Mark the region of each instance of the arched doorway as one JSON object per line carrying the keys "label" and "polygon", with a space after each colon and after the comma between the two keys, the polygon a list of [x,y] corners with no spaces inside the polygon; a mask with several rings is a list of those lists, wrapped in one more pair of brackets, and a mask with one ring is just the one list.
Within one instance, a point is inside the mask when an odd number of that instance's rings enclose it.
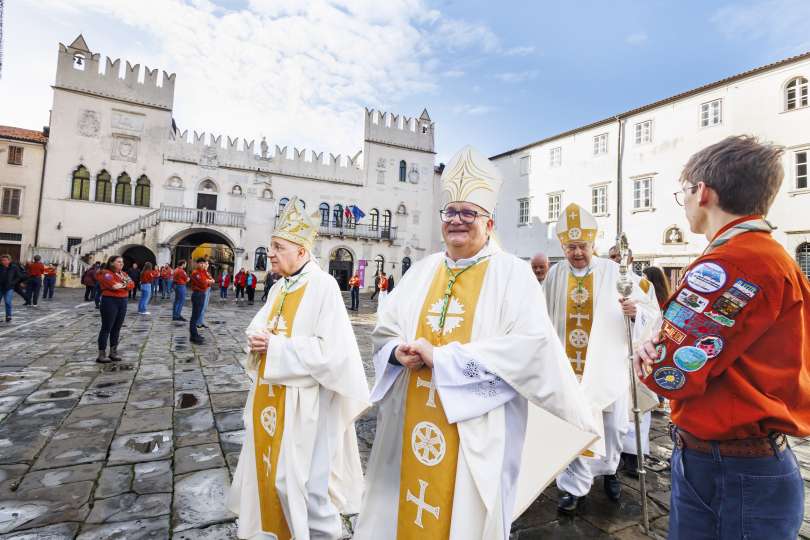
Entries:
{"label": "arched doorway", "polygon": [[337,248],[330,253],[329,272],[336,280],[341,290],[348,290],[348,283],[349,279],[352,275],[353,269],[353,257],[350,251],[345,248]]}
{"label": "arched doorway", "polygon": [[146,262],[150,262],[154,266],[156,263],[156,256],[151,250],[141,245],[133,245],[123,250],[121,254],[124,261],[124,268],[127,268],[131,267],[132,263],[137,263],[138,268],[142,268]]}
{"label": "arched doorway", "polygon": [[227,270],[232,273],[236,264],[234,250],[229,239],[216,231],[203,229],[199,229],[178,238],[173,245],[172,254],[172,266],[176,265],[179,260],[186,260],[190,268],[194,259],[202,257],[207,259],[210,263],[209,272],[216,279],[223,270]]}

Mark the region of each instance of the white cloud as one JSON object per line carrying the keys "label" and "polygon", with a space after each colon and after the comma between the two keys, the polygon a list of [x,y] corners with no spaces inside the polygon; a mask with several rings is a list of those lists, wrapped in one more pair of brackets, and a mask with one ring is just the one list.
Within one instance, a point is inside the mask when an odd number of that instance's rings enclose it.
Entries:
{"label": "white cloud", "polygon": [[478,104],[480,105],[460,104],[462,105],[457,105],[452,108],[453,114],[460,115],[466,115],[477,116],[487,114],[496,110],[496,108],[491,106],[484,105]]}
{"label": "white cloud", "polygon": [[531,54],[535,52],[536,48],[533,46],[519,46],[505,49],[502,53],[506,56],[526,56]]}
{"label": "white cloud", "polygon": [[625,38],[625,42],[631,45],[640,45],[648,41],[648,35],[644,32],[637,32],[629,35]]}
{"label": "white cloud", "polygon": [[810,3],[806,0],[763,0],[749,5],[728,5],[717,10],[711,19],[717,29],[729,39],[766,39],[783,54],[793,54],[810,50],[810,41],[808,37],[807,22],[810,18]]}
{"label": "white cloud", "polygon": [[538,72],[535,70],[524,70],[526,71],[512,72],[506,72],[495,74],[494,77],[502,82],[509,83],[518,83],[534,79],[538,76]]}
{"label": "white cloud", "polygon": [[447,78],[459,78],[464,76],[465,74],[466,73],[462,70],[454,69],[449,69],[451,70],[444,71],[441,75]]}

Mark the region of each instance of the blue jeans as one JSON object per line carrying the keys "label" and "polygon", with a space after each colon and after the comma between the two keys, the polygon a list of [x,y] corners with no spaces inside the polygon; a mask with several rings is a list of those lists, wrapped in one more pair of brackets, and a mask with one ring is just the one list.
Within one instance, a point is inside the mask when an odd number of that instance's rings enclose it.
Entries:
{"label": "blue jeans", "polygon": [[205,292],[205,297],[203,305],[200,314],[196,323],[198,325],[204,324],[204,319],[207,308],[209,304],[210,298],[211,288],[209,287]]}
{"label": "blue jeans", "polygon": [[101,300],[101,327],[97,342],[99,350],[106,350],[108,339],[111,347],[117,347],[119,342],[119,334],[127,313],[127,298],[121,298],[105,296]]}
{"label": "blue jeans", "polygon": [[100,286],[97,282],[94,286],[94,295],[95,307],[100,310],[101,297],[101,293]]}
{"label": "blue jeans", "polygon": [[28,297],[27,299],[28,303],[32,303],[33,305],[37,305],[40,291],[42,286],[42,278],[38,276],[34,277],[29,277],[27,283],[27,291]]}
{"label": "blue jeans", "polygon": [[220,290],[220,297],[223,299],[227,299],[227,295],[228,289],[227,287],[221,286],[219,290]]}
{"label": "blue jeans", "polygon": [[181,318],[183,305],[185,301],[186,295],[186,285],[175,285],[175,298],[173,306],[173,319],[177,319]]}
{"label": "blue jeans", "polygon": [[3,301],[5,305],[5,314],[7,318],[12,316],[12,303],[14,290],[13,288],[6,291],[2,292],[1,296]]}
{"label": "blue jeans", "polygon": [[164,281],[164,286],[161,298],[170,298],[171,296],[172,291],[173,287],[173,280],[169,279],[168,279]]}
{"label": "blue jeans", "polygon": [[197,327],[198,322],[202,317],[202,311],[207,295],[205,292],[198,292],[194,291],[191,296],[192,312],[189,322],[190,337],[198,337],[199,333]]}
{"label": "blue jeans", "polygon": [[147,306],[151,296],[152,292],[152,286],[151,282],[146,284],[141,284],[141,289],[142,295],[139,302],[138,313],[145,313],[147,310]]}
{"label": "blue jeans", "polygon": [[56,280],[56,276],[45,276],[43,279],[43,299],[52,299],[54,292]]}
{"label": "blue jeans", "polygon": [[795,456],[789,448],[777,454],[765,457],[741,458],[721,456],[715,446],[713,454],[675,447],[672,456],[671,512],[669,518],[669,540],[745,539],[752,540],[784,540],[797,538],[803,518],[804,504],[804,485]]}

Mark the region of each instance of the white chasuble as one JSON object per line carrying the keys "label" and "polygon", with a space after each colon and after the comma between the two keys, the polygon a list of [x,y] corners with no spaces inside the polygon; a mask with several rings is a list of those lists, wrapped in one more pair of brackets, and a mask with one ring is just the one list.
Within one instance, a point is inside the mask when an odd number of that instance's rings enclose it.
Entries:
{"label": "white chasuble", "polygon": [[[373,336],[376,380],[371,399],[379,404],[377,430],[367,470],[366,491],[354,538],[358,540],[392,540],[404,538],[470,540],[506,540],[515,510],[520,514],[568,462],[595,440],[595,428],[588,405],[547,316],[544,298],[528,264],[489,245],[471,259],[453,261],[437,253],[413,265],[384,303]],[[434,343],[434,369],[409,370],[388,361],[395,346],[423,337]],[[531,447],[542,440],[550,457],[546,460],[523,454],[524,438]]]}
{"label": "white chasuble", "polygon": [[368,407],[368,389],[356,341],[336,281],[310,261],[297,275],[278,281],[271,290],[266,304],[253,319],[246,333],[271,332],[266,355],[249,355],[246,368],[255,383],[248,396],[244,415],[245,437],[228,499],[228,507],[239,516],[238,538],[286,539],[337,538],[341,535],[340,513],[358,513],[362,495],[363,479],[353,421]]}

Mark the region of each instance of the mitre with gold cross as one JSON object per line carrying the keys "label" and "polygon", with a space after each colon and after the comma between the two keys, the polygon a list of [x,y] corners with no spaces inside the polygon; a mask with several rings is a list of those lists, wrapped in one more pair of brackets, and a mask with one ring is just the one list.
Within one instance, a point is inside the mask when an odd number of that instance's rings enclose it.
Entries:
{"label": "mitre with gold cross", "polygon": [[297,197],[293,197],[288,203],[280,215],[272,236],[285,239],[289,241],[302,246],[311,252],[318,230],[318,220],[315,215],[308,215],[302,203]]}
{"label": "mitre with gold cross", "polygon": [[571,203],[566,207],[557,224],[556,233],[562,245],[571,242],[591,242],[595,241],[598,229],[598,225],[595,219],[590,213],[580,206],[575,203]]}
{"label": "mitre with gold cross", "polygon": [[455,202],[467,202],[477,205],[492,214],[496,206],[498,194],[503,181],[501,174],[490,161],[471,146],[466,146],[458,151],[444,170],[441,177],[442,195],[442,206]]}

